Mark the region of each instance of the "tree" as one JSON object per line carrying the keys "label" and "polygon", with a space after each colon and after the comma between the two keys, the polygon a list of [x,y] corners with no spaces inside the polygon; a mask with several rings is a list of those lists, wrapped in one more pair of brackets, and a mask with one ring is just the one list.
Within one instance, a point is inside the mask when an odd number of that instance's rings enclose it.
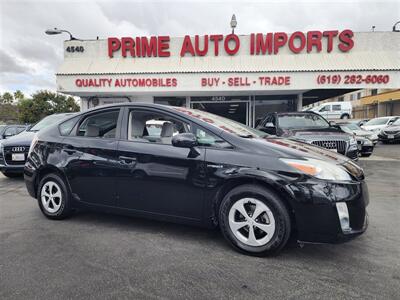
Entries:
{"label": "tree", "polygon": [[18,90],[14,92],[14,99],[18,101],[23,100],[25,97],[23,93],[19,90]]}
{"label": "tree", "polygon": [[79,107],[75,101],[73,97],[55,93],[48,91],[39,91],[33,94],[31,99],[24,99],[19,101],[18,106],[19,114],[19,118],[20,122],[25,123],[35,123],[44,117],[51,114],[56,113],[75,112],[79,111]]}
{"label": "tree", "polygon": [[12,94],[8,92],[5,92],[1,97],[1,103],[4,104],[12,104],[14,99]]}

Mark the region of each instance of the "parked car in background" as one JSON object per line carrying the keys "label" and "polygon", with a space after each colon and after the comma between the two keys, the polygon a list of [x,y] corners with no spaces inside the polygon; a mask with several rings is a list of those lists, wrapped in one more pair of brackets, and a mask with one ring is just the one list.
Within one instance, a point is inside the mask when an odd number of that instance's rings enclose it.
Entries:
{"label": "parked car in background", "polygon": [[[32,144],[24,172],[25,182],[30,195],[36,199],[43,214],[49,219],[62,219],[68,216],[76,209],[84,207],[156,219],[210,227],[219,226],[223,235],[231,246],[244,253],[260,256],[277,253],[283,248],[292,234],[300,241],[319,242],[337,242],[349,240],[363,233],[367,227],[367,217],[368,193],[362,169],[346,157],[322,148],[292,140],[272,136],[228,119],[198,110],[153,104],[128,103],[92,109],[39,132]],[[154,126],[155,121],[162,121],[162,129],[149,138],[148,126]],[[140,168],[140,177],[135,171]]]}
{"label": "parked car in background", "polygon": [[366,130],[362,128],[353,122],[344,121],[342,122],[337,122],[337,125],[344,131],[348,133],[353,134],[357,137],[362,137],[367,138],[372,141],[375,146],[378,141],[378,136],[375,132]]}
{"label": "parked car in background", "polygon": [[378,134],[382,129],[390,125],[399,118],[400,118],[399,116],[389,116],[385,117],[380,117],[372,119],[367,122],[363,125],[361,127],[366,130],[372,131]]}
{"label": "parked car in background", "polygon": [[288,137],[328,149],[335,152],[345,155],[353,159],[358,159],[358,151],[357,142],[353,135],[345,132],[337,125],[331,125],[325,118],[314,112],[307,111],[305,112],[292,112],[270,113],[258,124],[257,129],[267,133],[283,137]]}
{"label": "parked car in background", "polygon": [[22,132],[28,128],[28,126],[24,125],[0,125],[0,140],[9,138]]}
{"label": "parked car in background", "polygon": [[10,177],[16,177],[22,175],[24,166],[29,149],[31,143],[34,137],[36,132],[53,124],[58,121],[59,121],[68,116],[72,113],[66,113],[64,114],[54,114],[46,117],[31,127],[17,135],[16,135],[5,140],[0,140],[0,170],[5,176]]}
{"label": "parked car in background", "polygon": [[388,143],[393,142],[400,141],[400,118],[399,118],[396,120],[390,125],[384,128],[380,131],[378,136],[380,141],[381,140],[384,143]]}
{"label": "parked car in background", "polygon": [[352,115],[352,106],[351,102],[347,101],[348,102],[327,102],[315,107],[308,110],[316,113],[322,116],[326,119],[330,120],[335,119],[350,119]]}
{"label": "parked car in background", "polygon": [[351,120],[347,120],[347,122],[356,124],[357,125],[361,127],[363,125],[371,119],[349,119]]}

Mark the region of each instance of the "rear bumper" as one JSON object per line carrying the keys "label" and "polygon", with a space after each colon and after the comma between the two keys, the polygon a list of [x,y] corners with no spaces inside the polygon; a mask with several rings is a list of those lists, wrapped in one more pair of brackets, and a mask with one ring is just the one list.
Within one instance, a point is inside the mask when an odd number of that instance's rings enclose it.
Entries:
{"label": "rear bumper", "polygon": [[25,184],[29,193],[31,197],[36,198],[36,191],[35,187],[36,177],[36,173],[35,169],[31,166],[29,162],[28,162],[25,167],[23,171]]}
{"label": "rear bumper", "polygon": [[[343,183],[339,183],[323,181],[316,181],[314,182],[309,182],[290,187],[295,195],[294,209],[297,233],[297,239],[302,242],[319,243],[339,243],[348,241],[362,234],[368,228],[368,219],[366,209],[369,202],[368,190],[365,182]],[[338,210],[336,203],[345,203],[348,215],[348,227],[343,226],[343,220]]]}

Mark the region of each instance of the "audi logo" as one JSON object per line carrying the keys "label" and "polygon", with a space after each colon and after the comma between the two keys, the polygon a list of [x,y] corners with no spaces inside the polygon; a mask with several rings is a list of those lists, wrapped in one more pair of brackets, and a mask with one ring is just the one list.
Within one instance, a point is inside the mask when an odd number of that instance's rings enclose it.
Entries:
{"label": "audi logo", "polygon": [[12,147],[12,152],[24,152],[25,151],[25,147]]}

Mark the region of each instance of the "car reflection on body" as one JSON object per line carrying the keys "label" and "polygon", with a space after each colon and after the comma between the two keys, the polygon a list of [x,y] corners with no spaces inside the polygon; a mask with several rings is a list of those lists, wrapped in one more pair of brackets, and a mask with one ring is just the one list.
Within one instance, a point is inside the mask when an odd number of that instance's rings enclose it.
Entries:
{"label": "car reflection on body", "polygon": [[[219,227],[227,241],[236,249],[246,254],[262,256],[279,252],[285,245],[292,234],[301,242],[339,242],[348,240],[362,234],[367,229],[367,217],[368,193],[362,169],[346,157],[323,148],[292,140],[269,135],[241,124],[203,111],[152,104],[129,103],[97,108],[84,112],[38,133],[31,146],[24,172],[26,185],[31,196],[37,198],[39,206],[44,215],[51,219],[63,219],[80,207],[93,208],[150,218],[209,227]],[[161,124],[161,130],[151,131],[155,123]]]}

